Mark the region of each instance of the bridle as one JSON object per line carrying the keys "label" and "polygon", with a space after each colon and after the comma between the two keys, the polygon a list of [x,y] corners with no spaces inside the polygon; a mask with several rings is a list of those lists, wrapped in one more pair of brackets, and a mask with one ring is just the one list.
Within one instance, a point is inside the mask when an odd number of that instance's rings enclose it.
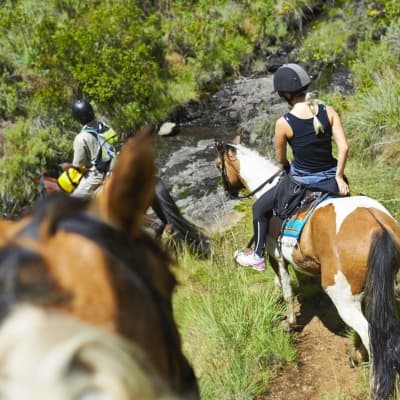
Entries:
{"label": "bridle", "polygon": [[235,148],[234,146],[226,143],[215,140],[215,145],[221,161],[221,174],[222,182],[224,189],[225,193],[232,199],[244,199],[249,198],[253,196],[258,192],[266,185],[270,183],[277,177],[284,173],[284,169],[280,169],[265,181],[252,191],[245,195],[239,195],[238,192],[229,181],[226,170],[225,157],[226,154],[229,158],[228,153],[228,148]]}
{"label": "bridle", "polygon": [[229,181],[226,170],[225,157],[224,157],[229,147],[234,147],[229,145],[224,142],[220,142],[216,140],[215,141],[215,145],[221,161],[221,175],[223,187],[225,192],[231,199],[235,199],[239,198],[238,192]]}

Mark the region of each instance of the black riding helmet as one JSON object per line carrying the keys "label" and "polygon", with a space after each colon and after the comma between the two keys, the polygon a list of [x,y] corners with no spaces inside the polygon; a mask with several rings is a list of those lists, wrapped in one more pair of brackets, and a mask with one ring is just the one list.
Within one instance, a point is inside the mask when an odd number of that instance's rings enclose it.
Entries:
{"label": "black riding helmet", "polygon": [[307,72],[303,69],[300,65],[292,63],[288,63],[281,66],[275,73],[273,78],[274,92],[285,92],[293,94],[299,93],[307,89],[307,88],[311,83],[311,79]]}
{"label": "black riding helmet", "polygon": [[95,116],[94,111],[90,103],[85,100],[78,100],[73,103],[72,108],[72,114],[74,118],[78,121],[83,124],[87,124],[95,119]]}

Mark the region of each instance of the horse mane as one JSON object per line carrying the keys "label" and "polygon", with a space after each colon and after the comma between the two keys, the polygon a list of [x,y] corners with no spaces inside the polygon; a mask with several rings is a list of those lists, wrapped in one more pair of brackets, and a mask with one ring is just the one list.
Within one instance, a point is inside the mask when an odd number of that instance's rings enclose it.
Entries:
{"label": "horse mane", "polygon": [[280,169],[280,168],[277,164],[261,155],[257,150],[248,148],[241,144],[228,144],[236,150],[236,154],[240,162],[240,176],[248,183],[250,187],[256,187]]}
{"label": "horse mane", "polygon": [[[242,161],[246,158],[246,165],[253,170],[255,168],[262,168],[266,170],[270,170],[272,171],[278,168],[277,164],[261,155],[256,149],[251,149],[241,144],[232,145],[236,150]],[[241,167],[241,173],[243,172]]]}
{"label": "horse mane", "polygon": [[4,322],[0,330],[0,363],[2,367],[0,382],[0,396],[12,400],[27,398],[34,400],[60,399],[71,400],[88,398],[95,399],[109,399],[128,400],[136,398],[151,400],[178,400],[167,390],[165,385],[150,365],[144,353],[133,343],[118,336],[69,317],[28,305],[24,305],[16,308]]}

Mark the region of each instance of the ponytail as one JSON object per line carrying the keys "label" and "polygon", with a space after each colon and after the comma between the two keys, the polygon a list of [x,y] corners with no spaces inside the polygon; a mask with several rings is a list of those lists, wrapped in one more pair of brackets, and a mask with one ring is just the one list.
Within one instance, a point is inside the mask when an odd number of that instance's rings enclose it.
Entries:
{"label": "ponytail", "polygon": [[308,92],[305,97],[306,104],[308,105],[313,115],[313,124],[315,132],[317,135],[324,132],[324,127],[320,120],[317,117],[320,102],[316,97],[315,93],[313,92]]}

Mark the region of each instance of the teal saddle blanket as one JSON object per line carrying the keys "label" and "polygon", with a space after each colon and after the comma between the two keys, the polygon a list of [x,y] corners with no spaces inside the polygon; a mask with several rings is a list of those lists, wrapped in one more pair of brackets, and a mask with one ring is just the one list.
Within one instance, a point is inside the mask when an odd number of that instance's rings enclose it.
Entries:
{"label": "teal saddle blanket", "polygon": [[298,240],[306,223],[311,216],[316,207],[324,201],[331,198],[337,197],[328,193],[323,193],[317,197],[313,203],[304,209],[297,211],[290,217],[284,220],[282,224],[281,233],[281,237],[285,237],[294,239]]}

